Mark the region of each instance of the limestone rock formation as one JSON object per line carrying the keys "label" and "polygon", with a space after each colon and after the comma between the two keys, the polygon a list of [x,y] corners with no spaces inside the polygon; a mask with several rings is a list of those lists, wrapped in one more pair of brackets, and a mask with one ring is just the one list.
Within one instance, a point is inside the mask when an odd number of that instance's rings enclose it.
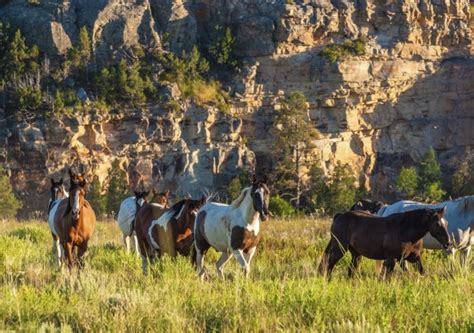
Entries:
{"label": "limestone rock formation", "polygon": [[[271,168],[271,116],[281,96],[290,91],[302,91],[309,100],[311,119],[322,135],[317,142],[319,157],[328,173],[337,161],[351,164],[361,175],[359,181],[381,195],[389,192],[400,166],[418,160],[431,144],[438,151],[447,178],[455,160],[474,147],[474,67],[468,0],[439,1],[337,0],[229,0],[157,0],[125,1],[111,0],[41,1],[36,7],[23,0],[13,0],[0,3],[0,17],[9,19],[23,30],[29,43],[35,43],[52,57],[62,56],[77,38],[80,27],[86,25],[92,33],[95,56],[108,60],[123,49],[139,44],[146,48],[168,48],[179,54],[197,44],[204,50],[210,45],[215,27],[230,27],[236,41],[235,54],[242,58],[243,68],[227,83],[233,94],[232,116],[221,114],[214,109],[183,105],[184,115],[177,116],[164,111],[161,105],[148,106],[145,111],[129,110],[104,116],[53,119],[22,124],[6,119],[0,111],[0,159],[7,161],[17,192],[37,191],[38,197],[45,191],[47,176],[62,173],[67,165],[80,160],[103,179],[113,159],[119,159],[133,187],[141,181],[170,189],[180,195],[187,192],[197,195],[204,187],[213,190],[221,188],[244,167]],[[324,45],[357,38],[365,40],[365,55],[344,58],[333,64],[319,54]]]}

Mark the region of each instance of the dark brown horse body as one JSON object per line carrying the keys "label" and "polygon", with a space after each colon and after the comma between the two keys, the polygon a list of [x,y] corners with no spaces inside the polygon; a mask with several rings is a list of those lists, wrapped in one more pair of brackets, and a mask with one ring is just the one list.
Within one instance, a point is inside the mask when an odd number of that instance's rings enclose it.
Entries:
{"label": "dark brown horse body", "polygon": [[336,215],[331,228],[331,239],[325,251],[319,268],[320,272],[330,274],[335,264],[342,258],[347,250],[351,253],[352,259],[349,271],[349,276],[353,275],[359,264],[362,256],[372,259],[385,260],[384,267],[387,273],[392,273],[396,260],[406,260],[416,264],[419,272],[424,273],[420,254],[422,247],[422,238],[429,232],[446,248],[452,247],[450,241],[446,226],[442,220],[444,209],[421,209],[404,213],[394,214],[384,218],[371,215],[365,212],[353,211],[342,214]]}
{"label": "dark brown horse body", "polygon": [[58,233],[59,239],[64,251],[68,264],[69,269],[72,269],[75,262],[73,249],[77,247],[77,262],[80,268],[84,267],[83,257],[87,249],[88,242],[95,228],[96,220],[95,214],[91,206],[85,198],[85,189],[86,183],[85,178],[81,175],[77,175],[69,171],[71,180],[69,192],[69,198],[60,202],[54,219],[55,227]]}
{"label": "dark brown horse body", "polygon": [[[192,232],[197,211],[205,201],[204,199],[198,200],[184,199],[167,209],[155,204],[147,204],[143,206],[137,214],[135,224],[135,229],[143,262],[143,268],[146,269],[146,261],[155,257],[157,253],[159,255],[165,252],[173,256],[180,254],[186,256],[190,254],[194,240]],[[170,244],[163,244],[168,237]]]}

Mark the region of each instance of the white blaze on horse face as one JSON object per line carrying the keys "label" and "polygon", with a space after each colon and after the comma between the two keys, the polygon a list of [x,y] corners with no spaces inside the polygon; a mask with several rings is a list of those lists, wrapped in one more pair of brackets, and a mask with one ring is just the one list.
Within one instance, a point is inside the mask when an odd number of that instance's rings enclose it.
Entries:
{"label": "white blaze on horse face", "polygon": [[74,215],[78,214],[79,212],[79,191],[75,192],[74,194],[72,207],[72,211]]}
{"label": "white blaze on horse face", "polygon": [[145,202],[144,198],[140,198],[137,200],[137,204],[141,207],[143,206]]}
{"label": "white blaze on horse face", "polygon": [[258,193],[260,197],[261,201],[262,208],[263,210],[264,200],[264,195],[263,190],[262,188],[258,188],[255,192],[256,193]]}

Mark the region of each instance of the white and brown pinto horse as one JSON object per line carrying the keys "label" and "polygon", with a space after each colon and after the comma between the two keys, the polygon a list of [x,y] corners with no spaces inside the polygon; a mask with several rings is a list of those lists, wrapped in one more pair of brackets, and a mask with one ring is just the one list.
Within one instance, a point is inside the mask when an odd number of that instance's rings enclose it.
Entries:
{"label": "white and brown pinto horse", "polygon": [[195,220],[197,212],[206,200],[204,196],[200,200],[184,199],[178,202],[168,209],[158,204],[153,203],[144,205],[137,213],[135,224],[135,229],[142,260],[142,269],[146,272],[148,260],[152,260],[166,253],[173,257],[178,254],[188,256],[191,252],[194,243],[193,230]]}
{"label": "white and brown pinto horse", "polygon": [[54,233],[58,236],[64,252],[70,270],[76,261],[73,255],[74,249],[78,247],[77,256],[77,263],[80,269],[84,267],[83,257],[87,249],[88,242],[95,228],[96,220],[95,214],[89,202],[85,199],[86,189],[86,181],[83,175],[75,174],[69,169],[70,181],[69,198],[61,201],[54,216]]}
{"label": "white and brown pinto horse", "polygon": [[[460,251],[461,265],[466,267],[470,254],[472,245],[474,245],[474,196],[466,196],[457,199],[436,204],[427,204],[410,201],[403,201],[397,202],[391,205],[387,205],[380,209],[377,215],[384,217],[396,213],[411,211],[416,209],[425,208],[437,209],[436,208],[446,207],[447,210],[444,218],[447,222],[448,232],[454,244],[454,248],[452,252]],[[435,239],[428,234],[423,239],[423,246],[428,249],[443,249],[442,245]]]}
{"label": "white and brown pinto horse", "polygon": [[[127,252],[131,252],[131,241],[133,241],[133,246],[137,255],[140,255],[138,242],[135,231],[135,219],[138,212],[144,205],[148,203],[147,197],[151,191],[147,191],[139,192],[135,191],[134,195],[123,200],[120,207],[117,219],[117,223],[123,235],[124,244]],[[153,196],[150,202],[154,203],[163,209],[168,208],[169,191],[159,193],[153,189],[152,192]]]}
{"label": "white and brown pinto horse", "polygon": [[268,209],[270,193],[266,183],[266,179],[257,181],[254,176],[252,186],[243,189],[239,197],[229,205],[212,202],[206,204],[199,210],[194,227],[194,234],[196,253],[196,263],[199,276],[202,278],[205,272],[204,267],[204,257],[208,249],[211,247],[222,253],[216,264],[217,270],[220,277],[223,277],[223,268],[225,263],[234,255],[245,272],[247,278],[250,272],[250,264],[256,250],[260,237],[260,219],[267,220],[269,214]]}
{"label": "white and brown pinto horse", "polygon": [[59,267],[61,264],[61,248],[58,235],[55,229],[54,224],[54,217],[60,202],[69,196],[68,192],[64,188],[63,178],[56,182],[52,177],[50,191],[51,195],[48,206],[48,223],[53,239],[53,244],[52,248],[53,256],[57,261]]}

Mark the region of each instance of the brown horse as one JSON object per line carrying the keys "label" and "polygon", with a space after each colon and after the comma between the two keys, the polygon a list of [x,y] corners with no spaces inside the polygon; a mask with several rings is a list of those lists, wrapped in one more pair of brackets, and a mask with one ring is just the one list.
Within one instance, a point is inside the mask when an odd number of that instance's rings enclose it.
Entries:
{"label": "brown horse", "polygon": [[323,255],[319,268],[320,273],[330,275],[335,265],[344,255],[347,250],[351,253],[352,259],[349,269],[349,276],[353,275],[359,264],[362,256],[378,260],[384,260],[384,271],[389,274],[393,271],[396,260],[406,260],[417,265],[419,273],[424,274],[420,253],[422,246],[422,239],[428,232],[440,242],[447,249],[452,247],[446,226],[442,220],[446,209],[421,209],[403,213],[394,214],[384,218],[375,216],[362,211],[352,211],[335,216],[331,229],[331,239]]}
{"label": "brown horse", "polygon": [[83,175],[75,174],[69,169],[70,181],[69,198],[60,202],[54,219],[55,229],[58,233],[59,239],[67,259],[69,269],[72,269],[75,262],[73,255],[74,248],[78,247],[77,256],[77,262],[80,268],[84,267],[83,257],[87,249],[88,242],[95,228],[96,220],[95,214],[91,206],[85,198],[86,190],[86,181]]}
{"label": "brown horse", "polygon": [[204,197],[199,200],[183,199],[168,209],[152,204],[147,204],[143,206],[137,214],[135,222],[135,229],[142,259],[142,266],[144,271],[146,271],[147,261],[163,254],[167,253],[173,257],[179,254],[186,256],[190,254],[194,242],[193,231],[196,214],[205,201]]}

